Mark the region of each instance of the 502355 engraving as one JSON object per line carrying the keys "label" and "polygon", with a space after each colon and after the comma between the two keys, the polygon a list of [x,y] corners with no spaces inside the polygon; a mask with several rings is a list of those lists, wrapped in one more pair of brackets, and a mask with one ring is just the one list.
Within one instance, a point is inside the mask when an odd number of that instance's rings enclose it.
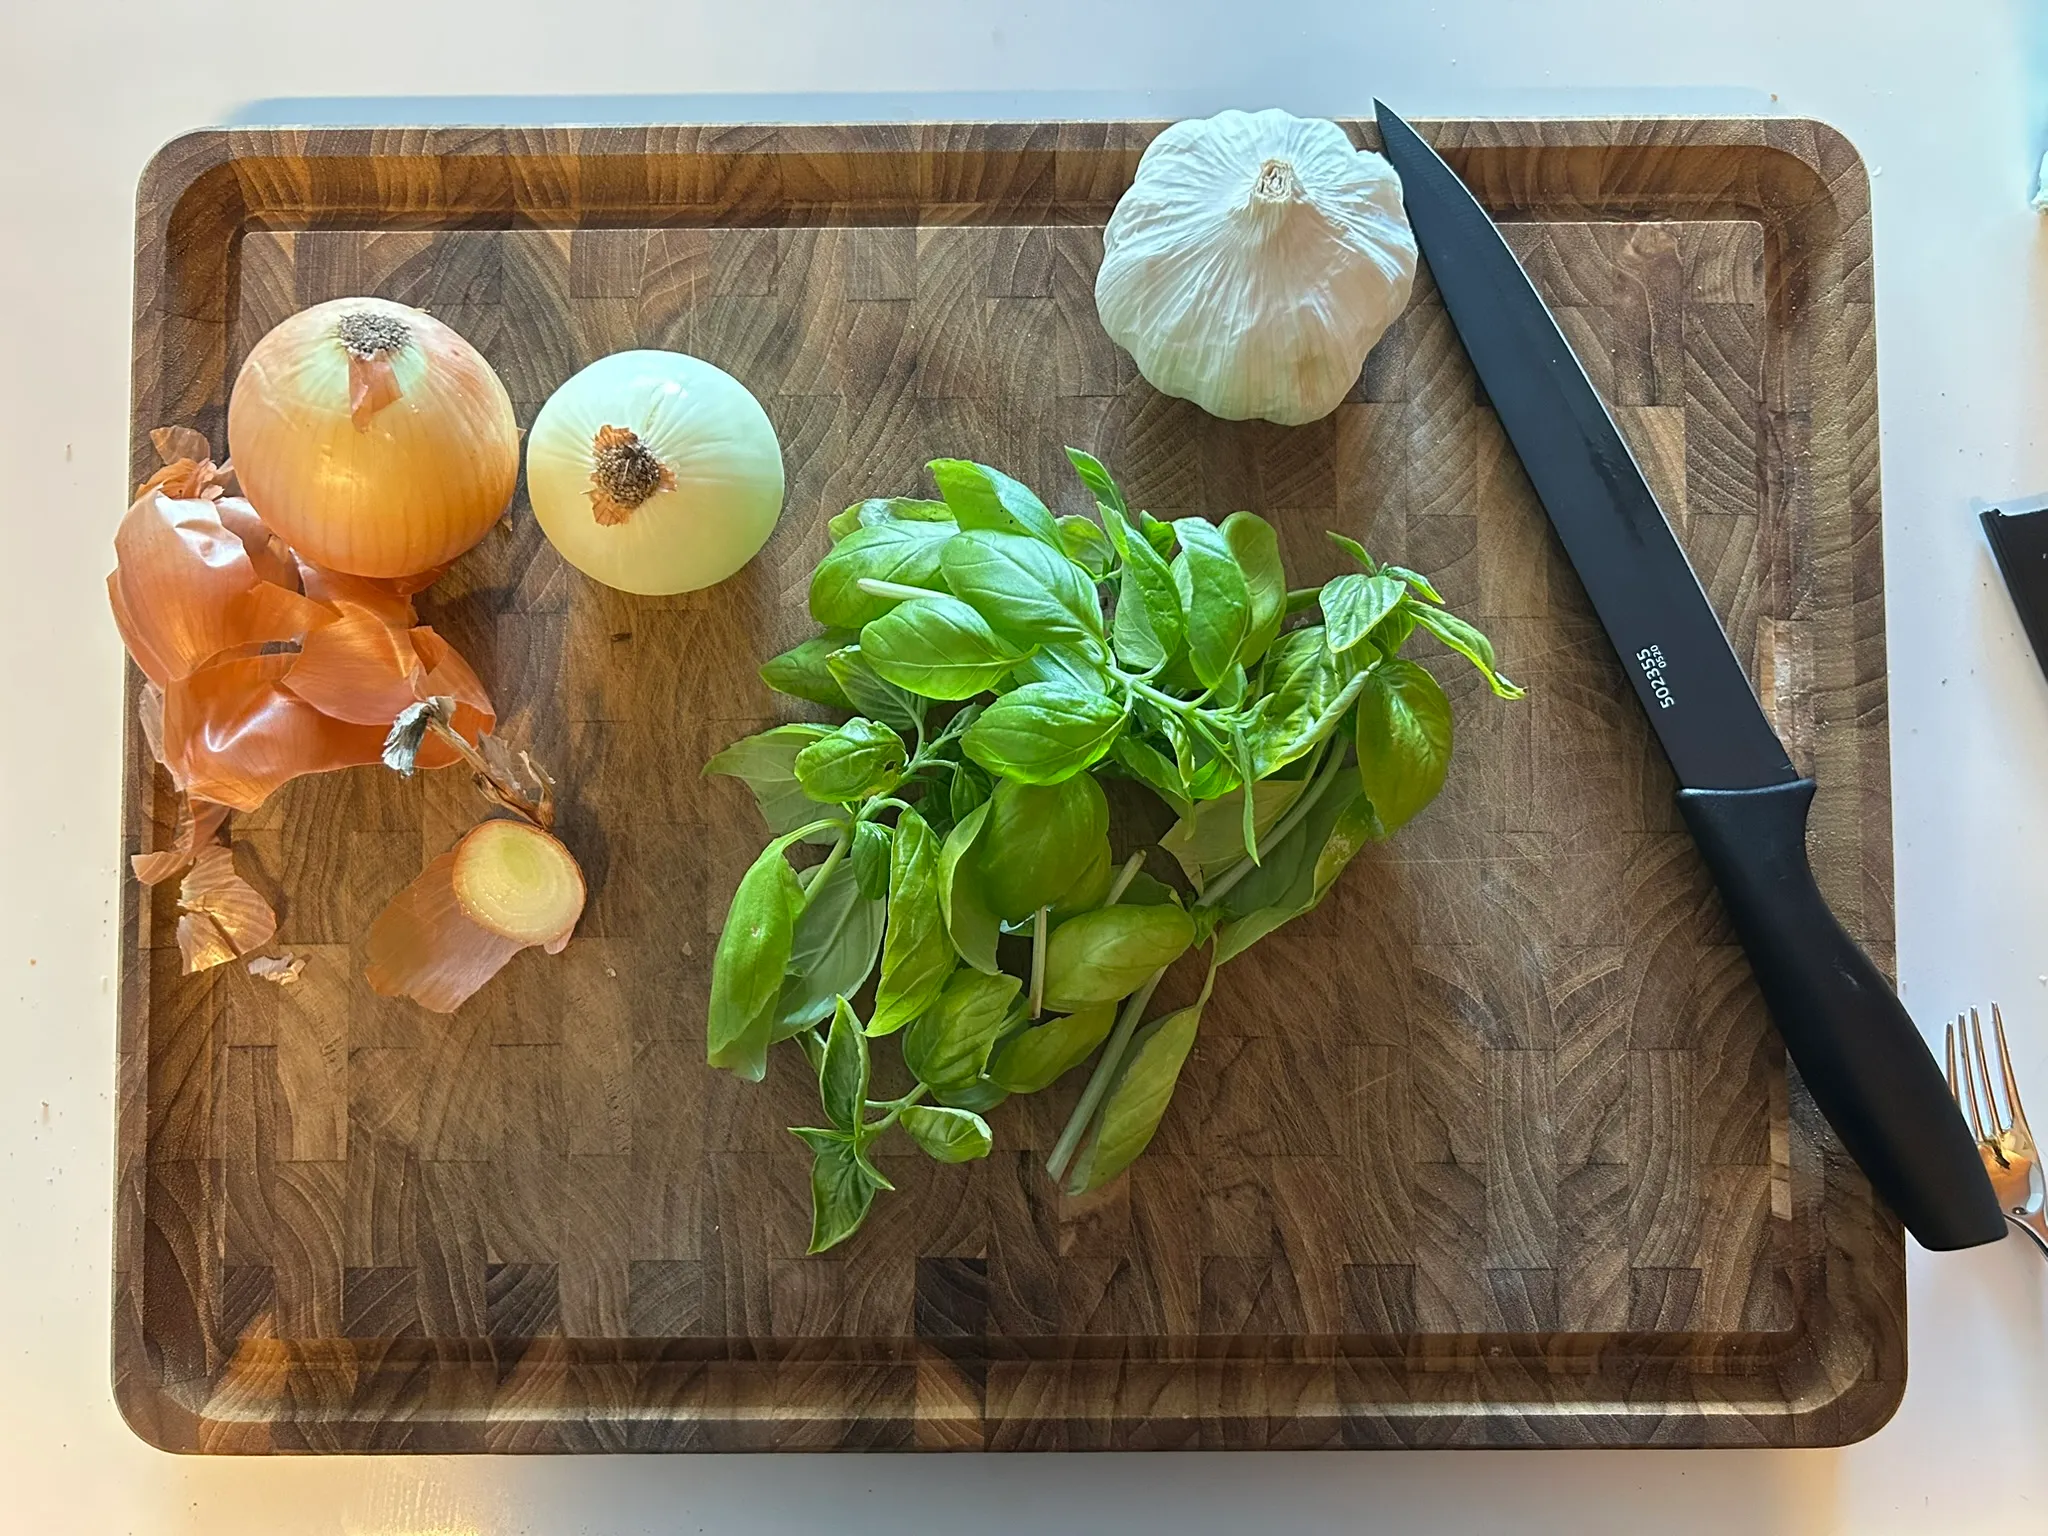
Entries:
{"label": "502355 engraving", "polygon": [[1666,676],[1667,664],[1660,646],[1653,645],[1639,650],[1636,654],[1636,658],[1660,709],[1673,708],[1676,702]]}

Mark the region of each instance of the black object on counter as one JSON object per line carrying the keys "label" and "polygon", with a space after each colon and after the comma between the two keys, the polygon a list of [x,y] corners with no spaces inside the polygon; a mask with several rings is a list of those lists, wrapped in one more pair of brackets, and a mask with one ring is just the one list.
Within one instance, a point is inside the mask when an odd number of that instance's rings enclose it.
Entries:
{"label": "black object on counter", "polygon": [[1990,507],[1979,515],[1989,544],[2016,607],[2024,629],[2044,674],[2048,674],[2048,510],[2037,504],[2010,511]]}
{"label": "black object on counter", "polygon": [[1881,974],[1838,924],[1815,883],[1805,846],[1806,817],[1816,786],[1798,773],[1772,727],[1645,478],[1552,316],[1490,218],[1441,158],[1394,113],[1375,103],[1386,155],[1400,174],[1406,210],[1454,326],[1681,782],[1679,806],[1711,870],[1776,1024],[1813,1098],[1878,1192],[1925,1248],[1945,1251],[1999,1240],[2007,1227],[1971,1136],[1919,1031]]}

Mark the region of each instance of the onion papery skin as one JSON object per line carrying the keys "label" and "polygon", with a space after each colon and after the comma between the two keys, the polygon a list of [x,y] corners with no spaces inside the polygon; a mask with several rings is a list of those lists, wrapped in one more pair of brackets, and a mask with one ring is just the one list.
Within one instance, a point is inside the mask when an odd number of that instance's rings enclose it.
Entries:
{"label": "onion papery skin", "polygon": [[[316,305],[285,320],[259,341],[241,368],[228,407],[230,448],[243,492],[265,522],[306,560],[340,573],[373,578],[403,578],[446,564],[474,545],[502,515],[517,485],[518,431],[509,395],[482,355],[452,329],[424,312],[377,298],[347,298]],[[386,357],[398,394],[357,421],[352,412],[352,357],[336,331],[343,317],[361,312],[388,318],[404,325],[409,339]]]}
{"label": "onion papery skin", "polygon": [[[615,589],[643,596],[699,590],[730,577],[760,552],[780,516],[785,486],[780,448],[765,410],[741,382],[708,362],[680,353],[636,349],[607,356],[573,376],[540,409],[528,441],[527,486],[537,521],[562,557],[587,575]],[[595,441],[606,426],[631,431],[673,477],[673,487],[657,490],[614,523],[602,523],[592,499]]]}

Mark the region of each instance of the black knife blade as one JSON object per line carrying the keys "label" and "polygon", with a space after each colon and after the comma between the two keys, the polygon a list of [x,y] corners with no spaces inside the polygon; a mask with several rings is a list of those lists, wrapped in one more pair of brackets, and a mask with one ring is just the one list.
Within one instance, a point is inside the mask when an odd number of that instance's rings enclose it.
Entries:
{"label": "black knife blade", "polygon": [[1718,885],[1775,1022],[1813,1097],[1878,1191],[1922,1245],[1936,1250],[1975,1246],[2004,1236],[2003,1218],[1971,1137],[1917,1028],[1875,967],[1841,928],[1815,884],[1804,841],[1814,783],[1799,775],[1763,711],[1689,562],[1600,397],[1494,222],[1448,165],[1396,113],[1375,102],[1385,154],[1400,176],[1407,213],[1451,320],[1682,784],[1679,806]]}

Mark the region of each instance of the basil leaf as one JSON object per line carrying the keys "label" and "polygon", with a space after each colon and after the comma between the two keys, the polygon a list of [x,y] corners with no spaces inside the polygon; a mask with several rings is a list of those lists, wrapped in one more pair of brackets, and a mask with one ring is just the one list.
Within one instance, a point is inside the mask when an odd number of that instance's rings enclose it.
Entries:
{"label": "basil leaf", "polygon": [[875,821],[862,821],[855,824],[849,858],[858,889],[863,897],[878,900],[886,897],[889,885],[892,835],[888,827]]}
{"label": "basil leaf", "polygon": [[1056,520],[1060,546],[1064,553],[1091,576],[1099,580],[1107,576],[1115,563],[1115,554],[1101,526],[1092,519],[1078,515],[1067,515]]}
{"label": "basil leaf", "polygon": [[827,627],[857,629],[891,609],[896,600],[869,594],[858,586],[863,578],[891,581],[918,587],[937,587],[940,568],[940,550],[956,534],[952,523],[892,520],[856,528],[833,548],[814,570],[808,595],[811,617]]}
{"label": "basil leaf", "polygon": [[1125,561],[1111,638],[1119,659],[1144,672],[1162,665],[1181,649],[1186,633],[1186,623],[1173,570],[1151,545],[1128,530],[1121,517],[1113,510],[1104,512],[1105,526]]}
{"label": "basil leaf", "polygon": [[978,862],[970,856],[985,824],[988,810],[985,802],[959,821],[944,841],[938,861],[938,894],[948,936],[960,958],[980,972],[995,974],[999,922],[979,887]]}
{"label": "basil leaf", "polygon": [[1325,626],[1315,625],[1292,630],[1280,636],[1268,653],[1264,673],[1264,692],[1261,702],[1280,699],[1290,708],[1298,706],[1318,715],[1329,707],[1343,687],[1333,660],[1335,648],[1328,646]]}
{"label": "basil leaf", "polygon": [[962,821],[974,810],[987,801],[991,793],[991,781],[983,771],[968,761],[956,764],[949,792],[948,804],[954,823]]}
{"label": "basil leaf", "polygon": [[1346,574],[1334,578],[1323,587],[1320,602],[1325,618],[1325,642],[1332,655],[1342,654],[1364,640],[1401,602],[1407,590],[1402,583],[1385,574],[1372,575]]}
{"label": "basil leaf", "polygon": [[837,1245],[855,1232],[869,1213],[878,1186],[849,1141],[812,1142],[814,1157],[811,1179],[813,1223],[808,1253],[815,1254]]}
{"label": "basil leaf", "polygon": [[903,1035],[903,1060],[920,1082],[938,1087],[971,1085],[980,1075],[1022,989],[1019,979],[1004,973],[986,974],[974,969],[953,972],[936,1003],[919,1017]]}
{"label": "basil leaf", "polygon": [[1238,787],[1241,781],[1236,763],[1216,748],[1205,736],[1195,735],[1191,743],[1192,771],[1189,776],[1190,789],[1197,801],[1215,799]]}
{"label": "basil leaf", "polygon": [[1040,682],[1017,688],[989,705],[962,740],[965,753],[990,772],[1031,784],[1055,784],[1089,767],[1108,752],[1125,724],[1125,712],[1107,695],[1053,682]]}
{"label": "basil leaf", "polygon": [[1326,537],[1341,550],[1351,556],[1362,567],[1366,574],[1376,574],[1380,568],[1363,545],[1356,540],[1333,530],[1326,530]]}
{"label": "basil leaf", "polygon": [[1133,566],[1127,564],[1122,573],[1119,595],[1111,629],[1111,642],[1117,659],[1126,667],[1150,675],[1165,665],[1171,654],[1165,647],[1145,609],[1140,581]]}
{"label": "basil leaf", "polygon": [[880,677],[916,695],[939,700],[965,699],[994,687],[1028,648],[1019,648],[998,637],[974,607],[952,596],[937,594],[929,598],[905,601],[864,627],[859,636],[862,654]]}
{"label": "basil leaf", "polygon": [[1215,933],[1214,962],[1220,965],[1283,924],[1315,907],[1356,852],[1374,837],[1379,823],[1354,774],[1344,774],[1337,779],[1300,823],[1268,853],[1263,863],[1229,892],[1220,905],[1225,920]]}
{"label": "basil leaf", "polygon": [[900,814],[893,838],[888,875],[887,920],[879,981],[868,1033],[878,1036],[895,1032],[925,1011],[936,999],[955,965],[954,951],[947,938],[939,894],[939,846],[930,828],[915,810],[906,810]]}
{"label": "basil leaf", "polygon": [[1372,637],[1372,647],[1382,655],[1389,657],[1397,655],[1418,626],[1416,617],[1422,610],[1422,605],[1410,602],[1399,606],[1377,627]]}
{"label": "basil leaf", "polygon": [[835,629],[805,641],[762,664],[758,673],[766,684],[777,691],[836,709],[853,710],[852,705],[829,670],[827,659],[830,654],[855,640],[855,631]]}
{"label": "basil leaf", "polygon": [[1080,774],[1053,785],[1033,785],[1006,778],[996,782],[976,854],[982,888],[994,913],[1003,920],[1016,922],[1057,901],[1087,873],[1092,860],[1107,862],[1109,811],[1103,791],[1091,776]]}
{"label": "basil leaf", "polygon": [[792,765],[798,782],[811,799],[828,804],[842,804],[885,792],[900,782],[908,757],[907,746],[895,730],[858,715],[824,737],[801,748]]}
{"label": "basil leaf", "polygon": [[843,997],[836,1003],[818,1074],[822,1106],[832,1124],[845,1132],[853,1132],[861,1125],[870,1077],[870,1062],[866,1037],[859,1020]]}
{"label": "basil leaf", "polygon": [[[865,1153],[863,1134],[859,1131],[849,1133],[834,1129],[810,1127],[792,1127],[788,1130],[819,1156],[850,1156],[855,1169],[862,1175],[873,1190],[892,1190],[896,1187],[870,1162]],[[819,1209],[814,1185],[814,1223]],[[817,1048],[821,1061],[824,1047],[820,1043]],[[815,1042],[815,1034],[808,1036]]]}
{"label": "basil leaf", "polygon": [[857,644],[833,652],[827,659],[828,668],[853,706],[862,714],[904,732],[916,733],[925,715],[926,705],[923,699],[881,678]]}
{"label": "basil leaf", "polygon": [[[1174,857],[1199,893],[1210,879],[1244,859],[1243,818],[1244,792],[1241,787],[1217,799],[1200,802],[1159,841],[1159,846]],[[1260,779],[1252,785],[1253,824],[1257,838],[1262,838],[1296,802],[1308,782],[1301,779]]]}
{"label": "basil leaf", "polygon": [[1053,930],[1046,951],[1044,1005],[1057,1011],[1071,1012],[1128,996],[1154,972],[1174,962],[1193,943],[1193,921],[1183,909],[1173,906],[1128,906],[1120,904],[1073,916]]}
{"label": "basil leaf", "polygon": [[1136,906],[1179,905],[1181,900],[1177,889],[1141,870],[1129,880],[1119,899],[1119,904]]}
{"label": "basil leaf", "polygon": [[1105,692],[1110,681],[1102,666],[1077,645],[1054,644],[1038,648],[1015,664],[1011,671],[1011,681],[1018,686],[1041,682],[1059,683],[1086,691]]}
{"label": "basil leaf", "polygon": [[1401,579],[1412,589],[1432,604],[1441,605],[1444,600],[1427,578],[1416,572],[1400,566],[1390,565],[1381,568],[1385,574]]}
{"label": "basil leaf", "polygon": [[1212,707],[1219,709],[1234,709],[1242,703],[1249,685],[1248,673],[1242,663],[1234,662],[1216,685],[1210,702]]}
{"label": "basil leaf", "polygon": [[940,1163],[959,1163],[987,1157],[993,1145],[988,1124],[977,1114],[965,1110],[912,1104],[903,1111],[899,1124],[926,1153]]}
{"label": "basil leaf", "polygon": [[1103,630],[1100,604],[1091,581],[1058,547],[1056,533],[1052,544],[1019,534],[971,528],[946,541],[941,558],[941,574],[954,594],[975,608],[996,631],[1024,647],[1057,640],[1101,640]]}
{"label": "basil leaf", "polygon": [[1414,662],[1396,659],[1382,663],[1369,677],[1360,696],[1356,717],[1356,740],[1361,784],[1380,822],[1380,836],[1390,836],[1435,798],[1445,782],[1453,745],[1453,723],[1449,701],[1432,675]]}
{"label": "basil leaf", "polygon": [[1050,903],[1050,919],[1055,922],[1101,905],[1115,878],[1115,868],[1107,836],[1095,842],[1093,855],[1074,881]]}
{"label": "basil leaf", "polygon": [[1428,630],[1449,648],[1463,656],[1486,678],[1493,692],[1501,698],[1516,699],[1524,696],[1524,690],[1496,672],[1493,648],[1486,636],[1468,622],[1442,609],[1424,606],[1413,609],[1414,619],[1419,626]]}
{"label": "basil leaf", "polygon": [[[805,748],[831,734],[830,726],[795,722],[735,742],[706,762],[703,774],[732,776],[747,784],[771,832],[780,835],[819,819],[819,805],[804,792],[795,774],[795,758]],[[814,833],[806,841],[830,843],[837,840],[837,831]]]}
{"label": "basil leaf", "polygon": [[828,533],[835,544],[860,528],[896,521],[953,522],[953,514],[944,502],[903,498],[870,498],[847,508],[827,522]]}
{"label": "basil leaf", "polygon": [[1248,511],[1230,513],[1221,526],[1221,533],[1246,581],[1250,605],[1247,636],[1237,658],[1248,666],[1257,661],[1277,637],[1286,615],[1287,585],[1276,532],[1266,520]]}
{"label": "basil leaf", "polygon": [[1229,671],[1249,635],[1251,600],[1246,578],[1219,529],[1202,518],[1178,518],[1173,526],[1182,550],[1172,566],[1181,603],[1187,614],[1187,640],[1189,660],[1195,675],[1204,687],[1213,688]]}
{"label": "basil leaf", "polygon": [[927,466],[960,527],[1029,535],[1058,549],[1062,546],[1052,514],[1035,494],[1015,479],[989,466],[958,459],[933,460]]}
{"label": "basil leaf", "polygon": [[742,878],[730,904],[714,956],[707,1023],[707,1060],[712,1067],[728,1069],[754,1082],[765,1076],[766,1057],[784,973],[791,953],[794,921],[805,893],[784,855],[785,842],[779,839],[763,850]]}
{"label": "basil leaf", "polygon": [[944,1106],[964,1110],[978,1114],[987,1114],[1005,1102],[1009,1096],[984,1075],[966,1083],[932,1087],[932,1097]]}
{"label": "basil leaf", "polygon": [[1032,1093],[1041,1091],[1092,1054],[1108,1036],[1116,1019],[1117,1005],[1107,1001],[1026,1029],[1003,1043],[995,1053],[986,1072],[990,1080],[1010,1093]]}
{"label": "basil leaf", "polygon": [[1149,787],[1171,808],[1181,815],[1189,814],[1193,804],[1191,794],[1175,763],[1147,741],[1127,733],[1118,739],[1113,752],[1114,760],[1130,774]]}
{"label": "basil leaf", "polygon": [[1080,479],[1099,503],[1119,513],[1126,513],[1128,509],[1122,493],[1107,469],[1093,456],[1082,450],[1067,445],[1064,451]]}
{"label": "basil leaf", "polygon": [[1246,728],[1255,773],[1263,778],[1305,755],[1329,734],[1333,724],[1323,718],[1342,688],[1338,659],[1327,650],[1324,626],[1311,626],[1283,633],[1268,654],[1264,668],[1264,692],[1252,708]]}
{"label": "basil leaf", "polygon": [[1214,977],[1214,967],[1198,1001],[1146,1025],[1134,1038],[1117,1079],[1099,1110],[1095,1134],[1072,1167],[1066,1189],[1070,1195],[1084,1194],[1107,1184],[1142,1153],[1156,1133],[1193,1043]]}
{"label": "basil leaf", "polygon": [[857,993],[873,968],[882,937],[887,904],[862,896],[850,862],[842,860],[822,878],[814,878],[793,924],[787,978],[782,987],[777,1021],[779,1029],[790,1032],[823,1019],[832,1011],[836,1000]]}
{"label": "basil leaf", "polygon": [[1137,516],[1138,529],[1151,547],[1164,558],[1171,559],[1177,550],[1177,539],[1173,525],[1155,517],[1149,512],[1141,510]]}

